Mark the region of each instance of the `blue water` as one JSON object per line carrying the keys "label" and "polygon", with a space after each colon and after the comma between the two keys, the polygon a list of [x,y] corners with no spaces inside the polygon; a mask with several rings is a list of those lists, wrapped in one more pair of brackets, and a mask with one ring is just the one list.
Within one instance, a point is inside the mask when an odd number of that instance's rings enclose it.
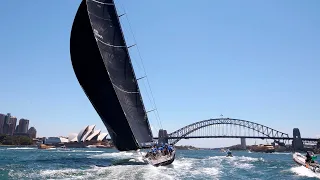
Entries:
{"label": "blue water", "polygon": [[233,152],[235,157],[229,158],[225,157],[223,153],[217,151],[197,150],[178,150],[176,159],[172,165],[165,167],[154,167],[148,164],[144,164],[139,154],[135,152],[121,152],[111,149],[77,149],[61,150],[57,149],[43,150],[39,150],[35,148],[16,148],[0,147],[0,180],[13,179],[92,179],[123,179],[127,180],[134,179],[155,179],[159,180],[172,179],[241,179],[245,180],[250,179],[286,179],[290,180],[299,179],[320,179],[320,176],[305,168],[297,166],[293,161],[291,153],[279,153],[271,154],[240,152]]}

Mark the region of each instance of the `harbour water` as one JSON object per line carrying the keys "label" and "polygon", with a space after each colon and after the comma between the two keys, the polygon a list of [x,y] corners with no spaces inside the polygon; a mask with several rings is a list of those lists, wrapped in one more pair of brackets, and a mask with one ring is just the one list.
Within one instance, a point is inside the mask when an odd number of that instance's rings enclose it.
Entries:
{"label": "harbour water", "polygon": [[41,179],[123,179],[127,180],[134,179],[160,180],[171,179],[241,179],[245,180],[250,179],[286,179],[290,180],[299,179],[320,179],[320,176],[305,168],[297,166],[293,161],[291,153],[273,153],[273,154],[241,152],[233,152],[234,157],[225,157],[225,154],[218,151],[202,150],[177,150],[177,155],[176,159],[172,165],[165,167],[155,167],[143,163],[141,156],[135,152],[119,152],[113,149],[99,149],[95,148],[77,149],[67,149],[69,150],[57,149],[41,150],[34,148],[10,147],[0,147],[0,180],[12,179],[13,180],[32,179],[34,180]]}

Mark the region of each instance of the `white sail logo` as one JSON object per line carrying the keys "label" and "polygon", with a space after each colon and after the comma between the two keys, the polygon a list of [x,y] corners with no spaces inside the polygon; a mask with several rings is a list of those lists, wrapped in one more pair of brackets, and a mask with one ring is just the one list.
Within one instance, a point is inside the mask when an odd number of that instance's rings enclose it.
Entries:
{"label": "white sail logo", "polygon": [[102,39],[104,38],[98,33],[99,32],[95,29],[92,31],[94,31],[94,35]]}

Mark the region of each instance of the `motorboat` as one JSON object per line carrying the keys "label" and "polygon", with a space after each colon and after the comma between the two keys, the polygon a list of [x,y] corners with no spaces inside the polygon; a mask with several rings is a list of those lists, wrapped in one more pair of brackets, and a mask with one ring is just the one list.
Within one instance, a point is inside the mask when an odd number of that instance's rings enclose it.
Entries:
{"label": "motorboat", "polygon": [[86,146],[86,148],[97,148],[97,146],[95,145],[90,145]]}
{"label": "motorboat", "polygon": [[271,153],[275,152],[275,148],[271,145],[265,144],[267,145],[263,145],[261,144],[259,145],[255,145],[251,146],[250,151],[253,152],[258,152]]}
{"label": "motorboat", "polygon": [[[305,167],[315,172],[320,173],[320,166],[316,161],[315,163],[314,159],[312,163],[306,163],[306,156],[303,155],[297,152],[296,151],[293,155],[293,159],[297,164]],[[313,153],[311,152],[310,152],[311,154],[310,155],[314,157],[315,157]]]}
{"label": "motorboat", "polygon": [[51,149],[56,147],[54,146],[43,144],[39,144],[38,147],[38,149]]}
{"label": "motorboat", "polygon": [[229,150],[228,149],[226,157],[233,157],[232,152]]}

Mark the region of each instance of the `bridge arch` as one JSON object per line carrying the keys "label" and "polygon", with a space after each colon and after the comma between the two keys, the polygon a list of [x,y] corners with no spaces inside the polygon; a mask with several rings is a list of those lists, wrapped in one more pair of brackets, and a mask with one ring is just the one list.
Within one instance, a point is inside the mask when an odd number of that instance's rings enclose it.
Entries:
{"label": "bridge arch", "polygon": [[218,125],[226,125],[230,124],[231,125],[243,127],[250,130],[250,129],[256,132],[261,135],[261,138],[271,138],[276,140],[277,141],[289,138],[289,135],[285,133],[281,132],[269,127],[256,123],[249,121],[237,119],[225,118],[216,118],[218,119],[213,119],[205,120],[197,122],[194,123],[181,128],[169,134],[168,133],[169,139],[171,144],[175,144],[182,139],[186,138],[188,135],[199,130],[209,126]]}

